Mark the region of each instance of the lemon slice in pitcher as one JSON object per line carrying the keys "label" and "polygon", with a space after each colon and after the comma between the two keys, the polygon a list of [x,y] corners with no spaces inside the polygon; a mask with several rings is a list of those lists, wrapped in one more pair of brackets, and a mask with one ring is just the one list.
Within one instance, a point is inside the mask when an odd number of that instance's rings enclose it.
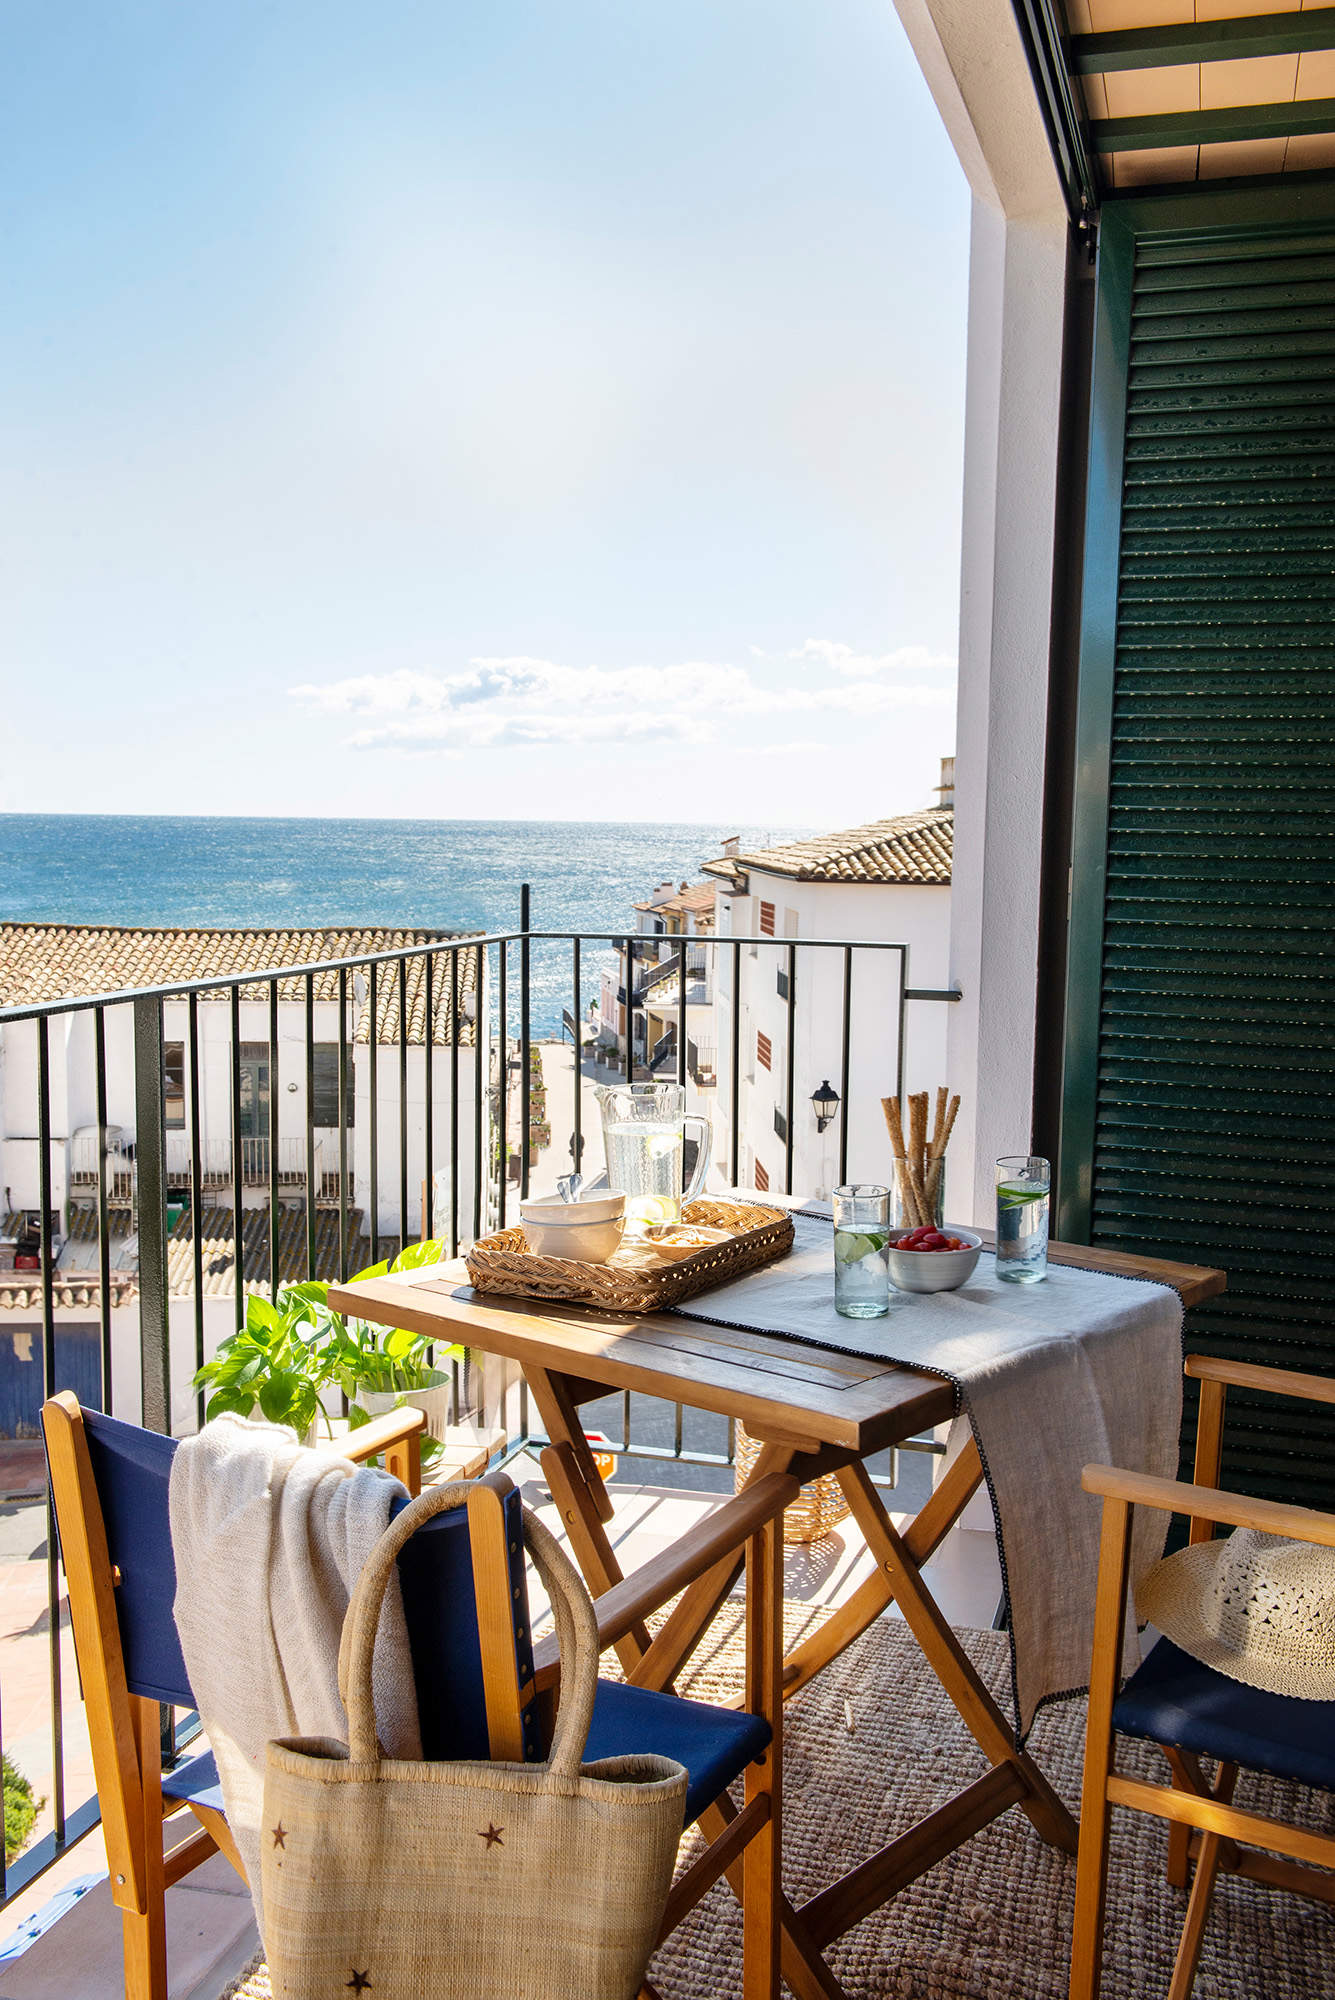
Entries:
{"label": "lemon slice in pitcher", "polygon": [[667,1195],[639,1195],[626,1197],[625,1212],[627,1226],[639,1234],[650,1225],[679,1220],[680,1198]]}

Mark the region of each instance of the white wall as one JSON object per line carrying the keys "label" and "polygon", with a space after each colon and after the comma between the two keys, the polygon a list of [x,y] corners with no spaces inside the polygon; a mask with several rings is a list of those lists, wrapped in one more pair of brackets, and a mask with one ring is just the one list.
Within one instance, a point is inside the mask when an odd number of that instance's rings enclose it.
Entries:
{"label": "white wall", "polygon": [[[741,949],[739,1136],[741,1182],[753,1187],[755,1159],[764,1163],[772,1192],[785,1187],[785,1146],[774,1125],[774,1110],[786,1111],[788,1009],[778,991],[777,972],[787,969],[786,941],[803,939],[876,940],[908,946],[908,985],[945,987],[949,952],[950,889],[901,885],[803,883],[751,869],[747,897],[718,897],[719,936],[759,935],[758,904],[763,899],[776,905],[775,942]],[[794,1078],[794,1193],[824,1197],[839,1180],[839,1122],[818,1136],[809,1098],[825,1079],[843,1096],[841,1073],[843,952],[800,949],[796,952]],[[848,1172],[850,1179],[890,1180],[890,1152],[879,1100],[895,1088],[898,1033],[898,953],[854,952],[848,1100]],[[916,1002],[909,1006],[906,1057],[907,1088],[930,1088],[947,1081],[947,1004]],[[718,1171],[726,1180],[731,1165],[732,949],[719,951],[715,1016],[719,1067],[714,1155]],[[773,1055],[768,1073],[756,1058],[757,1033],[769,1035]]]}
{"label": "white wall", "polygon": [[[400,1077],[398,1048],[380,1047],[376,1064],[378,1229],[394,1236],[400,1234]],[[421,1231],[421,1184],[426,1172],[425,1145],[426,1084],[424,1050],[417,1045],[408,1049],[407,1082],[408,1194],[408,1235],[415,1239]],[[470,1236],[475,1182],[474,1050],[459,1050],[459,1213],[461,1233]],[[372,1195],[370,1168],[371,1101],[370,1052],[366,1045],[357,1045],[354,1058],[356,1097],[354,1203],[369,1221]],[[438,1176],[450,1168],[450,1049],[436,1048],[433,1059],[433,1171]],[[491,1131],[490,1107],[484,1066],[483,1123],[483,1174],[485,1186],[489,1170]],[[449,1185],[437,1181],[438,1229],[443,1216],[448,1228]]]}
{"label": "white wall", "polygon": [[951,972],[964,997],[951,1011],[948,1069],[963,1101],[953,1143],[956,1188],[972,1183],[974,1219],[992,1219],[994,1159],[1028,1147],[1031,1129],[1042,806],[1068,219],[1012,8],[1005,0],[896,0],[896,6],[973,191],[965,455]]}
{"label": "white wall", "polygon": [[[37,1024],[26,1022],[0,1027],[0,1189],[14,1209],[35,1209],[39,1204]],[[53,1017],[49,1028],[52,1204],[61,1208],[69,1195],[67,1138],[97,1121],[93,1015],[89,1012]],[[201,1155],[206,1169],[230,1170],[232,1027],[229,1002],[201,999],[198,1008]],[[307,1104],[305,1004],[281,1002],[278,1013],[277,1063],[269,1084],[278,1108],[280,1167],[290,1146],[293,1166],[304,1166]],[[398,1049],[388,1045],[378,1051],[380,1227],[397,1234],[399,1226]],[[108,1124],[120,1126],[127,1145],[136,1137],[135,1076],[132,1008],[119,1006],[106,1012],[106,1081]],[[353,1046],[355,1116],[347,1147],[356,1204],[369,1213],[369,1050]],[[420,1182],[424,1171],[425,1061],[421,1046],[409,1048],[410,1229],[421,1228]],[[460,1213],[471,1219],[473,1194],[474,1052],[460,1049]],[[448,1168],[450,1049],[434,1050],[434,1165]],[[263,1002],[243,1002],[239,1014],[240,1042],[268,1045],[270,1008]],[[186,1126],[167,1132],[168,1166],[181,1171],[189,1161],[190,1079],[187,1065]],[[188,1044],[188,1010],[185,1001],[167,1001],[163,1013],[164,1041]],[[321,1002],[313,1010],[314,1041],[332,1045],[338,1041],[338,1004]],[[338,1166],[337,1130],[316,1126],[317,1171],[333,1172]],[[226,1204],[231,1194],[225,1188],[215,1198]]]}

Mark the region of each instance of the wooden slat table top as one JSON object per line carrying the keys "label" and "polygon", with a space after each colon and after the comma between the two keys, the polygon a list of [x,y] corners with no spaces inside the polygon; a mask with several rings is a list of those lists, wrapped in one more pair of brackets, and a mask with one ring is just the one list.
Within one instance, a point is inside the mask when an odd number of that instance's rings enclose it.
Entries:
{"label": "wooden slat table top", "polygon": [[[739,1419],[756,1438],[790,1443],[807,1452],[829,1445],[865,1455],[912,1436],[952,1415],[953,1389],[939,1378],[890,1364],[827,1351],[750,1330],[735,1330],[668,1315],[627,1315],[575,1305],[474,1293],[462,1259],[329,1290],[333,1310],[499,1354],[522,1364],[619,1390],[634,1390]],[[1157,1281],[1176,1289],[1188,1306],[1225,1289],[1221,1271],[1053,1243],[1050,1261]]]}

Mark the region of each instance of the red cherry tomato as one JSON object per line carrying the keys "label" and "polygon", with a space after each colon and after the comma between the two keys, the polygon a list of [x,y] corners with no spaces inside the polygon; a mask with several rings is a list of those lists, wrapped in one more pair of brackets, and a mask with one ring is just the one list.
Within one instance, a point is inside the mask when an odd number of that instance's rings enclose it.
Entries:
{"label": "red cherry tomato", "polygon": [[923,1237],[921,1247],[928,1250],[936,1251],[945,1248],[946,1239],[941,1233],[933,1229]]}

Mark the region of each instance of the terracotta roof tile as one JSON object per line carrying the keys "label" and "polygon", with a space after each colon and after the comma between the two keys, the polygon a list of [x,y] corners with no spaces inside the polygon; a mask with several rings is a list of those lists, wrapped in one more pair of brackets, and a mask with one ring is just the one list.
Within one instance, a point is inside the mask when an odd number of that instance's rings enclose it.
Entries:
{"label": "terracotta roof tile", "polygon": [[[201,1241],[204,1296],[235,1296],[235,1246],[232,1209],[219,1207],[201,1209]],[[243,1290],[268,1295],[270,1282],[269,1217],[266,1207],[242,1210]],[[289,1210],[279,1213],[279,1282],[302,1282],[308,1277],[305,1213]],[[172,1297],[193,1297],[194,1279],[191,1219],[187,1212],[171,1231],[168,1244],[168,1286]],[[339,1274],[339,1217],[336,1211],[322,1210],[316,1212],[314,1277],[333,1281]],[[348,1267],[350,1274],[371,1264],[371,1250],[361,1211],[348,1211]],[[399,1236],[381,1235],[377,1248],[379,1258],[393,1258],[400,1248]]]}
{"label": "terracotta roof tile", "polygon": [[951,883],[953,840],[953,807],[932,807],[860,827],[753,852],[723,857],[703,864],[706,872],[725,879],[735,879],[748,868],[804,881],[945,886]]}
{"label": "terracotta roof tile", "polygon": [[712,915],[716,892],[714,882],[687,885],[670,896],[660,900],[639,902],[633,905],[636,910],[651,913],[671,912],[693,914],[697,916]]}
{"label": "terracotta roof tile", "polygon": [[[451,941],[453,935],[425,929],[354,927],[273,930],[124,927],[0,922],[0,1006],[22,1006],[187,981],[239,975]],[[377,967],[376,1011],[379,1041],[397,1043],[400,1006],[398,967],[393,963]],[[452,1019],[450,957],[432,955],[432,1031],[435,1044],[449,1044]],[[408,1041],[422,1044],[426,1026],[425,957],[406,960]],[[471,1046],[474,1032],[469,1001],[477,992],[479,952],[470,950],[458,953],[462,1044]],[[349,974],[348,988],[358,1007],[354,1039],[369,1041],[369,968]],[[339,974],[333,971],[316,974],[313,984],[316,1001],[337,1001]],[[281,1001],[304,1002],[305,980],[295,978],[278,983]],[[266,1000],[269,988],[262,983],[241,986],[242,1000]],[[225,992],[211,997],[225,1004]]]}
{"label": "terracotta roof tile", "polygon": [[[55,1274],[55,1306],[100,1309],[101,1291],[97,1269],[97,1219],[93,1211],[78,1209],[71,1214],[69,1245]],[[231,1208],[207,1207],[200,1210],[203,1296],[235,1297],[235,1243]],[[243,1291],[270,1293],[269,1211],[258,1207],[242,1210]],[[306,1218],[302,1212],[283,1210],[279,1220],[279,1283],[304,1281],[307,1276]],[[188,1298],[194,1295],[194,1261],[191,1217],[187,1211],[170,1232],[168,1243],[168,1286],[171,1297]],[[339,1215],[322,1209],[315,1216],[315,1277],[332,1280],[339,1276]],[[42,1286],[39,1272],[0,1273],[0,1310],[42,1310]],[[361,1211],[348,1210],[348,1271],[354,1273],[372,1263],[371,1248]],[[112,1269],[111,1278],[112,1305],[130,1304],[138,1294],[138,1269]],[[109,1216],[109,1234],[117,1250],[122,1250],[132,1231],[127,1217]],[[377,1257],[391,1260],[401,1247],[398,1235],[380,1236]]]}

